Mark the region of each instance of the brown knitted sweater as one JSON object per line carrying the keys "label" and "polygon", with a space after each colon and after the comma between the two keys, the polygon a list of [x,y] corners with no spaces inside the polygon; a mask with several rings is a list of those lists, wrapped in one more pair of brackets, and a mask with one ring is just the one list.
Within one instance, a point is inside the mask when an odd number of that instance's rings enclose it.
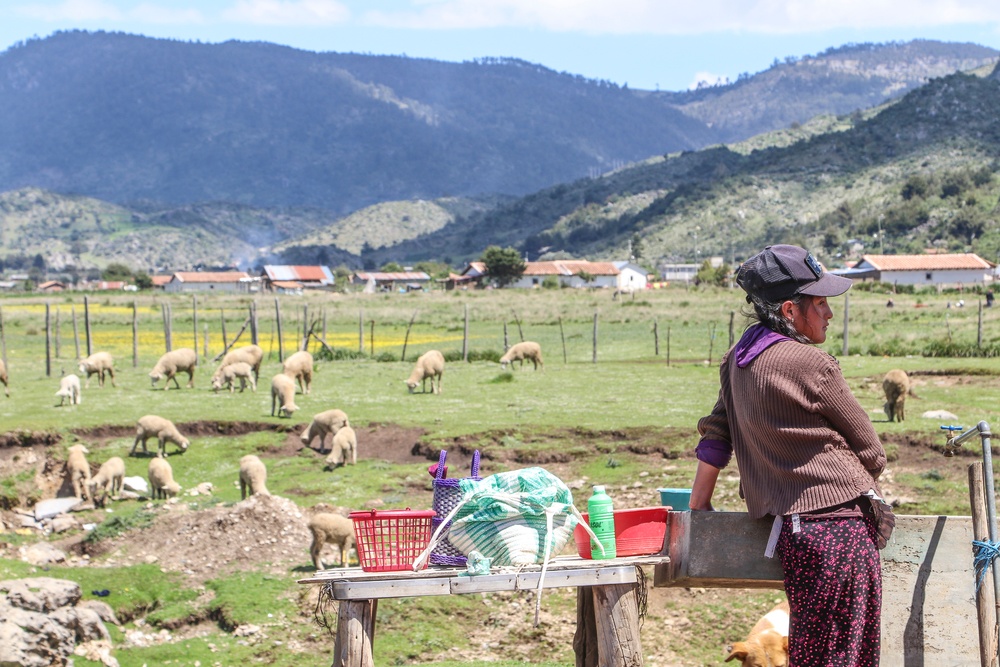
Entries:
{"label": "brown knitted sweater", "polygon": [[873,487],[882,495],[875,482],[885,467],[887,457],[869,418],[852,394],[835,359],[818,348],[789,340],[771,345],[745,367],[740,369],[727,353],[720,367],[721,389],[713,412],[699,421],[698,427],[703,439],[731,443],[740,473],[740,491],[752,518],[815,511],[850,501]]}

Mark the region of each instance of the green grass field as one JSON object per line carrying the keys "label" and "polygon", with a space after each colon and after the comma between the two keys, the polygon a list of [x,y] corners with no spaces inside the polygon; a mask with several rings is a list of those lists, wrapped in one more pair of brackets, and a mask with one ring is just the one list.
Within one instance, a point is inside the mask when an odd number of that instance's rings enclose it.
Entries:
{"label": "green grass field", "polygon": [[[262,423],[260,430],[238,435],[199,433],[186,454],[169,456],[178,482],[186,489],[211,481],[216,491],[201,507],[239,502],[238,457],[251,452],[268,453],[268,489],[306,509],[320,502],[351,508],[402,505],[429,507],[431,492],[426,460],[402,463],[384,459],[361,439],[358,466],[325,472],[311,450],[279,457],[292,429],[299,431],[314,413],[335,407],[347,411],[355,428],[375,430],[381,427],[409,428],[428,451],[462,444],[482,449],[486,474],[539,461],[557,461],[562,476],[622,489],[642,480],[635,504],[658,504],[656,486],[690,486],[697,420],[715,404],[719,361],[729,344],[730,318],[737,338],[742,328],[740,291],[673,287],[613,300],[607,291],[555,290],[281,297],[283,349],[288,355],[301,335],[304,310],[335,351],[364,352],[359,358],[317,362],[312,394],[295,398],[301,409],[289,420],[270,417],[269,378],[280,370],[273,297],[258,297],[260,344],[266,353],[257,394],[211,392],[212,359],[222,351],[222,316],[230,339],[245,321],[251,297],[198,297],[198,350],[202,352],[207,328],[209,351],[192,389],[153,389],[146,375],[164,349],[163,306],[170,305],[173,348],[194,344],[194,310],[191,296],[140,295],[136,298],[138,360],[132,364],[132,296],[92,296],[88,300],[92,351],[107,350],[115,356],[118,386],[98,389],[96,376],[79,406],[56,407],[59,371],[76,372],[73,310],[82,353],[86,353],[83,298],[78,296],[0,298],[11,395],[0,399],[0,434],[54,433],[62,440],[48,450],[59,461],[72,442],[85,441],[93,464],[117,454],[126,459],[127,474],[144,476],[148,458],[127,456],[136,418],[153,412],[178,423]],[[924,409],[948,409],[966,427],[1000,418],[996,387],[1000,359],[992,357],[927,357],[917,352],[978,348],[979,314],[976,294],[897,294],[894,309],[885,308],[886,294],[858,291],[849,297],[849,354],[842,355],[844,298],[833,300],[835,316],[824,348],[839,357],[846,378],[892,453],[921,442],[918,466],[899,471],[894,480],[910,514],[968,514],[964,462],[925,448],[927,442],[945,442],[938,421],[919,418]],[[54,567],[48,574],[79,580],[86,592],[111,578],[132,595],[110,598],[129,628],[138,618],[153,628],[183,626],[185,618],[198,618],[213,628],[206,636],[115,652],[122,665],[266,663],[280,665],[328,665],[332,640],[315,627],[305,592],[294,581],[311,568],[305,543],[299,560],[285,578],[252,571],[206,583],[210,596],[155,568]],[[458,664],[443,657],[469,633],[459,616],[483,624],[481,601],[426,599],[387,602],[380,609],[376,664]],[[685,664],[716,664],[719,646],[771,601],[774,593],[754,593],[745,609],[732,618],[733,599],[711,595],[673,601],[651,612],[647,623],[668,623],[680,610],[711,630],[701,639],[679,631],[676,645],[646,656],[648,665],[666,664],[678,654]],[[544,349],[545,369],[502,370],[490,361],[448,362],[441,395],[408,394],[404,382],[418,353],[434,348],[456,356],[462,352],[467,312],[469,355],[503,352],[505,325],[508,341],[537,340]],[[883,422],[881,376],[891,368],[903,368],[918,378],[918,398],[909,401],[906,423]],[[530,664],[571,664],[572,648],[527,632],[509,641],[535,647]],[[17,549],[39,537],[7,532],[0,556],[0,578],[28,576],[33,570],[17,557]],[[0,496],[8,506],[40,494],[31,471],[0,478]],[[225,630],[241,623],[268,623],[274,643],[241,641]],[[115,531],[142,524],[147,507],[135,501],[115,506]],[[982,347],[988,351],[1000,341],[1000,309],[982,310]],[[716,498],[721,509],[742,510],[734,475],[726,475]],[[546,594],[545,605],[572,618],[576,600],[571,591]],[[84,429],[121,426],[109,437],[89,437]],[[577,491],[577,503],[584,507],[589,486]],[[868,353],[880,350],[903,351],[901,356]]]}

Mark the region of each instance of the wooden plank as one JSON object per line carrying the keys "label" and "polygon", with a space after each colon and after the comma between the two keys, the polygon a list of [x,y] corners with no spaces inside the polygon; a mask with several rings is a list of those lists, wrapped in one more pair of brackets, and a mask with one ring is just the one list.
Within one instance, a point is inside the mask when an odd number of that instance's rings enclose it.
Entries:
{"label": "wooden plank", "polygon": [[449,581],[443,578],[429,579],[421,579],[381,581],[341,581],[332,583],[332,591],[334,599],[341,600],[357,600],[391,598],[447,595],[451,593]]}
{"label": "wooden plank", "polygon": [[598,651],[598,664],[607,667],[641,667],[643,663],[641,646],[637,591],[638,585],[634,584],[604,585],[592,589],[596,624]]}

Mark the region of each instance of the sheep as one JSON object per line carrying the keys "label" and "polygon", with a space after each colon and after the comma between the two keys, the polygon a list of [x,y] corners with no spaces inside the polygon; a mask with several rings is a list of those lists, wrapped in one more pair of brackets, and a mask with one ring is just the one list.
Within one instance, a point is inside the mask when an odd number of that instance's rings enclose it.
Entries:
{"label": "sheep", "polygon": [[88,498],[88,487],[91,479],[90,470],[90,466],[85,456],[90,451],[82,444],[77,444],[69,447],[66,468],[70,478],[74,491],[74,495],[78,498],[83,499]]}
{"label": "sheep", "polygon": [[328,469],[332,469],[340,465],[352,464],[356,464],[357,454],[357,439],[356,434],[353,428],[349,426],[344,426],[335,433],[331,447],[331,452],[326,459],[325,466]]}
{"label": "sheep", "polygon": [[904,370],[894,368],[885,374],[882,385],[886,398],[884,409],[890,423],[894,420],[901,422],[905,419],[905,401],[907,394],[911,393],[909,379]]}
{"label": "sheep", "polygon": [[328,434],[336,433],[342,428],[349,425],[348,416],[342,410],[332,409],[314,415],[310,423],[299,437],[304,445],[309,446],[315,438],[319,438],[320,453],[325,452],[325,439]]}
{"label": "sheep", "polygon": [[283,361],[283,373],[288,376],[297,379],[303,394],[309,394],[311,389],[311,383],[313,371],[313,356],[307,351],[298,351],[293,354]]}
{"label": "sheep", "polygon": [[321,551],[326,543],[338,545],[340,549],[341,565],[346,568],[349,564],[349,551],[355,544],[354,526],[352,520],[339,514],[329,513],[317,513],[308,521],[308,527],[312,535],[312,542],[310,548],[310,553],[313,563],[317,570],[324,570],[324,564],[321,558]]}
{"label": "sheep", "polygon": [[271,417],[275,416],[276,408],[278,412],[278,417],[291,417],[294,412],[298,410],[298,406],[294,403],[295,389],[295,381],[290,377],[280,372],[272,378],[271,387]]}
{"label": "sheep", "polygon": [[86,374],[85,388],[89,388],[89,379],[93,374],[97,374],[99,378],[99,386],[103,388],[105,380],[105,373],[109,374],[112,386],[117,386],[115,382],[112,356],[106,352],[97,352],[85,358],[80,360],[78,366],[81,374]]}
{"label": "sheep", "polygon": [[[125,468],[124,461],[119,457],[115,456],[110,458],[101,465],[97,474],[90,479],[88,486],[91,499],[94,503],[102,505],[109,494],[114,497],[120,494],[123,483]],[[101,497],[96,496],[99,488],[102,492]]]}
{"label": "sheep", "polygon": [[544,366],[542,358],[541,349],[538,343],[530,341],[525,341],[514,345],[508,349],[506,353],[500,358],[500,365],[504,369],[514,361],[520,361],[520,366],[522,366],[525,359],[532,361],[536,371],[539,366]]}
{"label": "sheep", "polygon": [[[224,367],[240,362],[247,363],[253,370],[255,383],[259,378],[259,371],[263,357],[263,350],[259,346],[251,344],[243,347],[232,349],[225,354],[216,371],[217,375]],[[212,376],[214,381],[215,375]]]}
{"label": "sheep", "polygon": [[178,348],[161,356],[149,375],[153,386],[162,378],[165,378],[164,390],[168,389],[169,381],[173,380],[176,387],[181,389],[175,374],[185,372],[189,375],[188,388],[193,387],[193,379],[197,363],[197,353],[192,348]]}
{"label": "sheep", "polygon": [[129,455],[134,455],[137,447],[141,442],[144,454],[147,450],[146,441],[151,437],[156,437],[158,441],[159,454],[166,458],[165,445],[168,441],[180,447],[181,451],[186,451],[189,446],[189,440],[181,434],[170,420],[154,415],[145,415],[138,420],[136,430],[136,437]]}
{"label": "sheep", "polygon": [[252,366],[246,362],[239,361],[220,368],[212,378],[212,385],[213,391],[217,391],[227,385],[231,394],[235,391],[235,385],[238,379],[240,386],[240,392],[243,392],[248,382],[255,393],[256,389],[256,382]]}
{"label": "sheep", "polygon": [[[441,394],[441,382],[445,362],[443,354],[437,350],[430,350],[419,357],[412,372],[406,382],[410,393],[414,393],[416,385],[422,382],[422,391],[426,394],[426,381],[429,377],[431,381],[432,393]],[[435,391],[435,378],[437,378],[437,387]]]}
{"label": "sheep", "polygon": [[7,372],[6,366],[2,359],[0,359],[0,382],[2,382],[5,388],[5,394],[8,398],[9,396],[8,373]]}
{"label": "sheep", "polygon": [[164,500],[176,496],[179,492],[181,488],[173,478],[171,465],[163,458],[158,456],[150,459],[147,473],[151,495],[154,500],[162,497]]}
{"label": "sheep", "polygon": [[64,405],[65,401],[69,400],[70,405],[80,404],[82,401],[79,377],[73,374],[60,378],[60,388],[54,394],[60,398],[60,406]]}
{"label": "sheep", "polygon": [[250,495],[270,495],[266,487],[266,477],[267,473],[266,468],[261,460],[255,455],[245,455],[240,459],[239,482],[240,480],[241,499],[245,499],[249,490]]}

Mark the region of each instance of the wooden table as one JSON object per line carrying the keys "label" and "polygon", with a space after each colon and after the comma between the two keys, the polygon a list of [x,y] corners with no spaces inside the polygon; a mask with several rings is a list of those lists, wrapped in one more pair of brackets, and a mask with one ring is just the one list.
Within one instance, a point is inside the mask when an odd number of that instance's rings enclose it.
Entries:
{"label": "wooden table", "polygon": [[[378,599],[508,591],[537,590],[541,573],[541,564],[517,567],[492,567],[489,574],[468,576],[464,568],[433,566],[421,571],[365,572],[358,567],[323,570],[297,582],[303,584],[321,584],[332,597],[339,601],[338,620],[333,663],[333,667],[374,667],[372,650]],[[661,565],[670,562],[667,555],[657,555],[594,561],[577,557],[560,557],[549,561],[542,588],[578,587],[578,625],[574,643],[577,667],[638,667],[643,664],[639,632],[638,591],[641,579],[636,567]]]}

